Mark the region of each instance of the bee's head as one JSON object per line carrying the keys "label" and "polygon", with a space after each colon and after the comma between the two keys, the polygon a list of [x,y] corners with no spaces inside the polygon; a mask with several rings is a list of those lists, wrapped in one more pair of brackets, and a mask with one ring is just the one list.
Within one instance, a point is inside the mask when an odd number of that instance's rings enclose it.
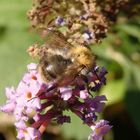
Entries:
{"label": "bee's head", "polygon": [[91,68],[95,63],[95,57],[89,49],[85,47],[77,46],[79,47],[73,47],[72,52],[74,60],[73,58],[73,60],[81,65],[88,67],[86,68]]}

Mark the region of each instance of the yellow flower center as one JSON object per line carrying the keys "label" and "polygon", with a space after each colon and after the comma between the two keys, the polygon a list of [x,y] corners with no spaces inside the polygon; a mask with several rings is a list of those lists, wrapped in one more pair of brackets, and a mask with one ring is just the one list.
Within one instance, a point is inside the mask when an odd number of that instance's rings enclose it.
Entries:
{"label": "yellow flower center", "polygon": [[26,99],[31,99],[32,97],[32,93],[31,92],[27,92],[26,97],[28,98]]}
{"label": "yellow flower center", "polygon": [[31,78],[34,80],[37,80],[37,77],[34,75],[33,74]]}

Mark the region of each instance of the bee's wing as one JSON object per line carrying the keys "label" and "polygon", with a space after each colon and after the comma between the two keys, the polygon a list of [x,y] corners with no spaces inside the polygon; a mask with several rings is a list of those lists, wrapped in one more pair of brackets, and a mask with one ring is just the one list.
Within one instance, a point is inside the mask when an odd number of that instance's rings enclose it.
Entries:
{"label": "bee's wing", "polygon": [[65,49],[63,48],[67,49],[71,49],[69,48],[73,47],[69,42],[68,44],[67,40],[62,33],[54,31],[50,31],[50,33],[48,33],[46,43],[48,45],[54,49],[56,48],[57,49]]}
{"label": "bee's wing", "polygon": [[41,45],[46,49],[46,53],[48,53],[48,52],[52,54],[53,55],[60,55],[67,59],[71,59],[69,58],[70,56],[70,51],[72,47],[73,49],[73,47],[69,42],[68,44],[67,40],[62,33],[54,31],[48,30],[47,31],[45,39],[45,44]]}
{"label": "bee's wing", "polygon": [[68,66],[64,73],[61,75],[62,76],[58,78],[57,83],[58,86],[65,86],[71,84],[79,74],[83,68],[84,67],[79,67],[79,65],[71,65],[69,66]]}
{"label": "bee's wing", "polygon": [[46,47],[54,49],[58,49],[58,48],[60,49],[65,48],[69,48],[74,47],[69,43],[68,43],[66,38],[61,32],[47,29],[45,28],[39,28],[38,31],[39,33],[45,41],[46,43],[45,42]]}

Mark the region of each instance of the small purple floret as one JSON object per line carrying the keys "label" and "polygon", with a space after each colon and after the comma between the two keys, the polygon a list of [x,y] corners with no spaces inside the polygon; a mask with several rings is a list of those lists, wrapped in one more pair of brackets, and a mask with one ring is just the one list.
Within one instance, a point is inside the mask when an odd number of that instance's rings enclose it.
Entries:
{"label": "small purple floret", "polygon": [[110,126],[108,121],[104,120],[100,120],[100,121],[95,124],[97,125],[91,126],[91,128],[93,131],[88,138],[88,140],[103,140],[103,136],[113,127],[111,126]]}
{"label": "small purple floret", "polygon": [[55,24],[58,25],[62,26],[66,24],[65,20],[63,19],[65,18],[63,18],[59,16],[58,16],[55,21]]}

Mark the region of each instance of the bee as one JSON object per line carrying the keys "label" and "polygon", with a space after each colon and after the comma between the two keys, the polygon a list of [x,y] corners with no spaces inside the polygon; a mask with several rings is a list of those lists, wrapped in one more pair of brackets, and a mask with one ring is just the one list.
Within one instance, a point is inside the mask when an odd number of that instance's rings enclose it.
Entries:
{"label": "bee", "polygon": [[46,42],[40,48],[36,47],[33,47],[28,50],[28,51],[31,55],[38,56],[39,58],[38,71],[45,82],[55,81],[55,82],[59,87],[68,85],[79,75],[85,74],[92,69],[95,63],[95,56],[91,51],[89,48],[82,46],[74,46],[68,42],[67,41],[63,34],[57,31],[48,30],[47,28],[45,35],[46,35]]}

